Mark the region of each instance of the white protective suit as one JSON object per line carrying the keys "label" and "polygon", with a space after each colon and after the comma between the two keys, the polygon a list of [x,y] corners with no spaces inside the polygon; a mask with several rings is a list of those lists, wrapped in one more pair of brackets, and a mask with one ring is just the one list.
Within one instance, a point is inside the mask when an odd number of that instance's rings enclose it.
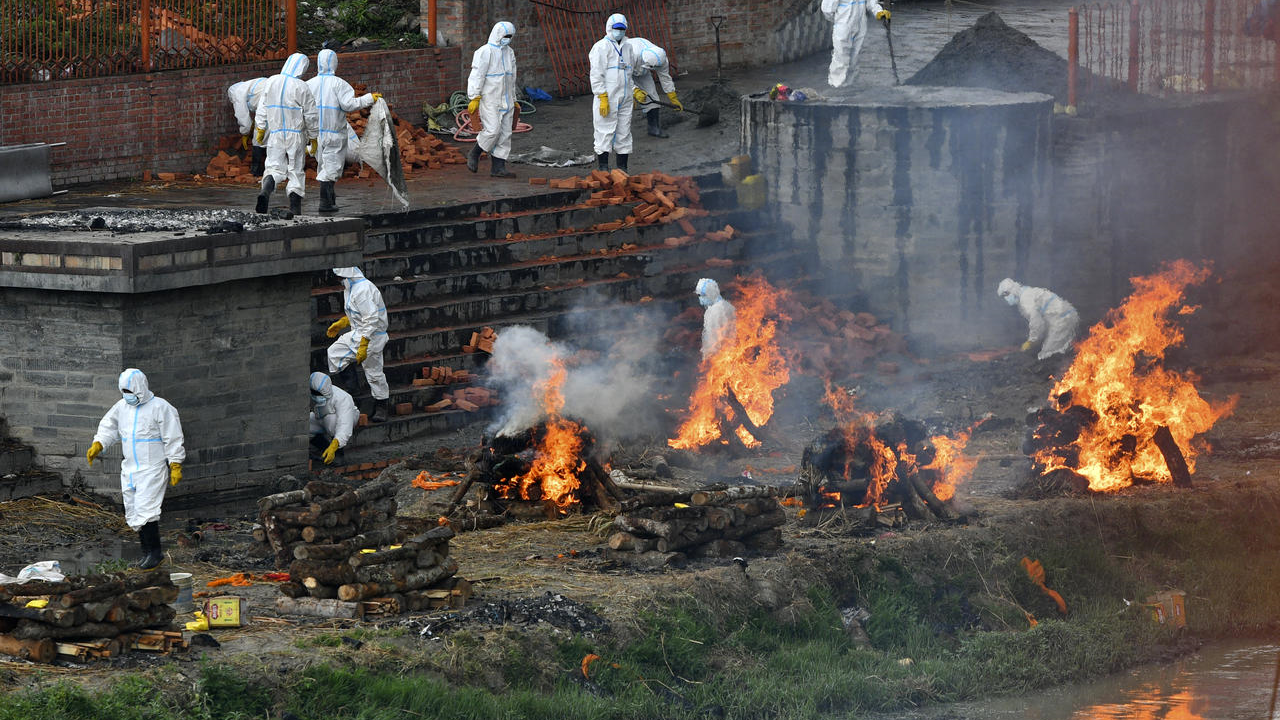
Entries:
{"label": "white protective suit", "polygon": [[305,157],[307,143],[318,137],[319,121],[315,99],[306,83],[300,79],[310,65],[307,56],[300,53],[294,53],[288,57],[280,73],[268,79],[255,118],[256,127],[268,131],[266,143],[267,153],[265,174],[273,177],[278,186],[288,178],[288,193],[305,197]]}
{"label": "white protective suit", "polygon": [[346,114],[372,106],[374,99],[372,93],[356,96],[350,84],[335,74],[337,66],[337,55],[332,49],[322,49],[318,55],[316,76],[305,82],[315,100],[319,119],[319,137],[317,151],[317,182],[336,181],[342,174],[346,155],[349,127]]}
{"label": "white protective suit", "polygon": [[259,101],[265,88],[268,78],[260,77],[235,83],[228,88],[227,97],[232,106],[237,122],[238,130],[241,135],[249,135],[252,144],[264,148],[266,144],[259,144],[254,137],[254,116],[257,111]]}
{"label": "white protective suit", "polygon": [[828,85],[837,88],[852,80],[854,69],[868,30],[868,16],[875,16],[884,9],[876,0],[822,0],[821,9],[825,17],[834,23],[832,35],[833,41],[833,51],[829,70]]}
{"label": "white protective suit", "polygon": [[1036,359],[1043,360],[1057,354],[1070,350],[1077,330],[1079,319],[1076,309],[1068,302],[1049,290],[1037,287],[1024,286],[1007,277],[998,285],[998,295],[1011,305],[1016,307],[1029,324],[1028,345],[1033,346],[1043,340]]}
{"label": "white protective suit", "polygon": [[495,24],[491,30],[488,43],[476,49],[473,55],[467,90],[468,99],[482,98],[478,109],[482,128],[476,139],[480,148],[494,157],[505,160],[509,157],[511,149],[513,115],[516,107],[518,88],[516,81],[516,58],[513,50],[502,42],[505,35],[514,35],[515,29],[513,23],[502,21]]}
{"label": "white protective suit", "polygon": [[[593,98],[590,104],[594,130],[594,150],[597,155],[611,151],[624,155],[630,155],[633,149],[632,116],[634,106],[632,73],[635,65],[634,48],[624,40],[620,43],[609,37],[609,31],[615,23],[627,23],[623,14],[612,14],[606,22],[606,35],[589,50],[590,82]],[[608,93],[608,115],[600,116],[598,95]]]}
{"label": "white protective suit", "polygon": [[702,344],[701,353],[704,360],[713,355],[723,343],[733,338],[736,330],[736,311],[733,305],[721,296],[717,283],[714,279],[703,278],[698,281],[695,290],[701,304],[706,308],[704,312]]}
{"label": "white protective suit", "polygon": [[350,328],[336,339],[327,352],[330,373],[337,373],[355,361],[358,346],[363,338],[369,338],[366,360],[361,363],[374,400],[385,400],[389,398],[389,387],[384,373],[382,352],[388,340],[388,319],[383,297],[375,285],[365,277],[358,267],[334,268],[334,273],[343,279],[345,313],[350,322]]}
{"label": "white protective suit", "polygon": [[[670,67],[666,51],[662,48],[643,38],[628,38],[625,42],[631,46],[635,61],[634,76],[635,86],[643,91],[652,99],[664,100],[666,95],[675,91],[675,85],[670,73]],[[660,107],[656,102],[647,102],[640,105],[642,113]],[[659,94],[653,76],[656,72],[661,89]]]}
{"label": "white protective suit", "polygon": [[310,376],[310,391],[312,398],[312,409],[309,416],[310,435],[322,435],[327,443],[336,438],[339,448],[346,447],[353,434],[358,422],[360,413],[351,395],[341,388],[335,386],[328,375],[314,371]]}
{"label": "white protective suit", "polygon": [[130,405],[123,397],[109,409],[100,422],[93,440],[106,449],[119,440],[122,446],[121,483],[126,522],[135,532],[148,523],[159,519],[163,500],[170,477],[169,463],[183,463],[185,459],[184,440],[178,412],[172,405],[149,390],[147,378],[141,370],[130,368],[121,373],[117,386],[122,390],[127,389],[139,399],[138,405]]}

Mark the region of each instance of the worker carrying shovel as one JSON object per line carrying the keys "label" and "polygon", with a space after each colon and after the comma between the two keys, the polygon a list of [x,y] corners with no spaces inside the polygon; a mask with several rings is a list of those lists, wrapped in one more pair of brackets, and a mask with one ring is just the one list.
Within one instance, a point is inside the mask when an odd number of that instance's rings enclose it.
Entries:
{"label": "worker carrying shovel", "polygon": [[677,95],[674,82],[670,74],[669,60],[665,50],[644,38],[628,38],[624,41],[632,47],[635,59],[634,74],[635,88],[632,94],[646,118],[648,135],[660,138],[670,137],[661,128],[658,94],[654,79],[655,72],[662,90],[673,107],[683,112],[683,106]]}
{"label": "worker carrying shovel", "polygon": [[868,32],[867,14],[871,14],[883,22],[889,20],[890,12],[882,7],[876,0],[822,0],[821,11],[828,20],[833,22],[833,52],[829,69],[828,84],[835,89],[850,83],[864,41]]}

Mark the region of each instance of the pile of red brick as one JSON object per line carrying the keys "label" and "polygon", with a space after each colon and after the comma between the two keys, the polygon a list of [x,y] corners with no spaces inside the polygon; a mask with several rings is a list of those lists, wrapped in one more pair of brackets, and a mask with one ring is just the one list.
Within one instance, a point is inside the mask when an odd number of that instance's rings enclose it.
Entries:
{"label": "pile of red brick", "polygon": [[[844,377],[851,373],[869,371],[869,362],[887,354],[905,354],[907,350],[905,339],[870,313],[840,309],[828,299],[821,299],[806,293],[791,293],[778,310],[791,318],[782,334],[782,342],[795,351],[801,371],[821,377]],[[874,369],[880,372],[892,372],[898,370],[894,364],[881,362]]]}
{"label": "pile of red brick", "polygon": [[493,346],[497,338],[496,333],[492,327],[485,326],[479,331],[472,333],[469,343],[463,346],[462,350],[466,353],[475,353],[477,350],[491,354],[493,353]]}
{"label": "pile of red brick", "polygon": [[477,377],[474,373],[445,366],[428,366],[421,369],[422,377],[414,379],[412,385],[416,387],[456,384],[473,382]]}
{"label": "pile of red brick", "polygon": [[500,402],[495,392],[487,388],[477,387],[464,387],[444,394],[441,400],[425,407],[425,412],[439,412],[449,409],[457,409],[469,412],[476,412],[480,407],[498,406]]}
{"label": "pile of red brick", "polygon": [[692,235],[693,227],[685,218],[704,216],[708,213],[701,208],[699,189],[691,177],[675,177],[659,172],[630,175],[618,168],[609,172],[594,170],[588,176],[557,179],[531,178],[530,183],[534,185],[546,185],[555,189],[578,189],[591,190],[591,197],[584,203],[592,208],[627,203],[638,203],[630,216],[621,220],[598,224],[589,229],[601,231],[611,231],[631,226],[684,221],[688,233]]}

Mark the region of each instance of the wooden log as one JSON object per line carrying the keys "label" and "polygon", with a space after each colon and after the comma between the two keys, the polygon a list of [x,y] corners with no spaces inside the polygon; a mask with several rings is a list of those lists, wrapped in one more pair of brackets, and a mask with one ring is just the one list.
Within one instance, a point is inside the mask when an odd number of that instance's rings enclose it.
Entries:
{"label": "wooden log", "polygon": [[172,620],[176,612],[170,605],[160,605],[144,610],[127,611],[126,616],[119,622],[84,623],[66,628],[60,628],[30,620],[21,620],[11,633],[13,637],[20,639],[32,639],[49,638],[56,639],[79,638],[111,638],[125,632],[130,632],[147,627],[166,624]]}
{"label": "wooden log", "polygon": [[354,487],[347,483],[318,480],[312,480],[306,484],[305,489],[307,503],[339,496],[347,492],[353,491]]}
{"label": "wooden log", "polygon": [[[391,583],[408,575],[418,569],[416,557],[407,559],[358,568],[354,572],[355,582],[362,583]],[[423,569],[431,567],[426,565]]]}
{"label": "wooden log", "polygon": [[421,549],[414,561],[415,566],[419,568],[426,568],[442,564],[450,557],[446,540],[445,544],[437,549]]}
{"label": "wooden log", "polygon": [[443,525],[431,529],[426,532],[410,538],[403,543],[404,547],[416,548],[437,547],[442,541],[446,542],[457,535],[453,528],[447,525]]}
{"label": "wooden log", "polygon": [[421,550],[417,547],[402,546],[394,549],[380,550],[371,553],[359,552],[351,555],[348,560],[348,564],[353,568],[358,568],[408,559],[415,559]]}
{"label": "wooden log", "polygon": [[115,598],[105,600],[93,603],[86,603],[76,607],[83,607],[86,614],[85,621],[102,622],[117,602]]}
{"label": "wooden log", "polygon": [[405,596],[398,593],[393,593],[388,595],[361,601],[363,615],[376,614],[401,614],[407,610]]}
{"label": "wooden log", "polygon": [[65,581],[54,582],[38,580],[20,583],[0,585],[0,601],[8,601],[14,597],[42,596],[63,594],[77,589],[71,582]]}
{"label": "wooden log", "polygon": [[1155,432],[1152,439],[1161,453],[1170,471],[1174,485],[1180,487],[1192,487],[1192,480],[1188,466],[1182,451],[1166,426],[1159,426]]}
{"label": "wooden log", "polygon": [[96,601],[123,594],[125,590],[124,582],[116,580],[72,591],[61,596],[58,602],[65,608],[69,608],[82,604]]}
{"label": "wooden log", "polygon": [[57,626],[66,627],[82,623],[88,618],[87,612],[81,607],[65,608],[57,607],[35,608],[6,603],[0,605],[0,617],[35,620]]}
{"label": "wooden log", "polygon": [[931,488],[929,479],[924,474],[918,473],[910,473],[907,478],[913,487],[933,513],[940,518],[949,521],[954,521],[959,517],[949,504],[938,498]]}
{"label": "wooden log", "polygon": [[[749,432],[760,443],[769,442],[776,445],[780,441],[770,430],[756,425],[750,418],[745,408],[737,398],[731,388],[722,398],[732,411],[734,415],[733,423],[739,424]],[[737,432],[733,431],[731,436],[738,438]]]}
{"label": "wooden log", "polygon": [[355,575],[353,570],[349,565],[340,562],[326,561],[294,560],[289,567],[289,572],[292,579],[301,580],[309,589],[313,584],[342,585],[355,581]]}
{"label": "wooden log", "polygon": [[618,550],[628,550],[636,552],[644,552],[655,549],[658,542],[654,539],[637,537],[629,533],[619,532],[610,536],[608,544],[611,549]]}
{"label": "wooden log", "polygon": [[592,462],[589,466],[597,480],[613,500],[619,502],[625,499],[625,496],[621,489],[613,479],[610,472],[606,472],[598,463]]}
{"label": "wooden log", "polygon": [[299,581],[291,580],[287,582],[281,583],[277,586],[280,593],[285,596],[291,598],[295,598],[304,596],[308,594],[307,588]]}
{"label": "wooden log", "polygon": [[323,544],[330,544],[353,537],[357,534],[357,529],[354,523],[329,527],[319,526],[307,526],[302,529],[302,540],[308,543]]}
{"label": "wooden log", "polygon": [[309,511],[311,515],[317,517],[337,512],[351,507],[360,504],[360,499],[351,489],[338,496],[317,500],[313,500],[309,506]]}
{"label": "wooden log", "polygon": [[691,494],[690,492],[675,491],[677,492],[650,492],[619,502],[618,511],[624,513],[629,513],[641,508],[658,506],[689,502]]}
{"label": "wooden log", "polygon": [[694,505],[722,505],[738,500],[751,498],[774,497],[778,495],[779,489],[772,486],[735,486],[719,490],[709,491],[705,490],[692,492],[690,501]]}
{"label": "wooden log", "polygon": [[461,503],[466,494],[476,480],[482,473],[474,466],[469,470],[467,475],[451,496],[445,514],[450,515],[454,512]]}
{"label": "wooden log", "polygon": [[631,515],[619,515],[614,518],[613,525],[618,531],[625,532],[638,536],[645,537],[673,538],[688,530],[700,531],[706,528],[706,518],[675,519],[667,521],[658,521]]}
{"label": "wooden log", "polygon": [[397,482],[393,477],[389,475],[361,485],[354,491],[359,502],[366,503],[377,499],[387,495],[393,495],[397,486]]}
{"label": "wooden log", "polygon": [[285,506],[300,503],[308,502],[308,497],[305,490],[294,490],[262,497],[258,502],[259,512],[264,514],[274,509]]}
{"label": "wooden log", "polygon": [[56,643],[51,639],[46,638],[38,639],[20,639],[5,635],[0,635],[0,653],[35,662],[46,663],[52,662],[57,656]]}
{"label": "wooden log", "polygon": [[310,597],[320,599],[335,599],[338,595],[338,587],[331,585],[322,585],[318,584],[312,587],[306,587],[306,592]]}
{"label": "wooden log", "polygon": [[174,585],[143,588],[126,593],[123,597],[124,601],[131,607],[143,609],[156,605],[172,603],[177,599],[180,590]]}
{"label": "wooden log", "polygon": [[674,552],[719,539],[736,540],[785,523],[786,515],[779,507],[775,512],[766,513],[748,518],[741,525],[732,525],[722,530],[708,530],[692,535],[686,535],[671,539],[659,539],[657,545],[658,552]]}
{"label": "wooden log", "polygon": [[303,527],[307,526],[330,527],[351,523],[351,512],[344,508],[330,512],[322,513],[314,513],[309,510],[277,510],[273,516],[277,524]]}
{"label": "wooden log", "polygon": [[629,476],[624,471],[615,469],[609,473],[611,480],[616,487],[627,490],[668,495],[680,495],[688,492],[675,487],[645,482],[640,482]]}
{"label": "wooden log", "polygon": [[929,521],[937,518],[924,501],[912,483],[908,482],[893,483],[893,495],[901,501],[908,516],[915,519]]}
{"label": "wooden log", "polygon": [[261,524],[255,524],[251,530],[252,535],[257,542],[265,543],[268,542],[268,538],[265,526]]}
{"label": "wooden log", "polygon": [[292,553],[293,558],[301,560],[345,560],[358,549],[376,547],[390,543],[395,539],[397,531],[392,527],[384,527],[370,530],[335,543],[308,545],[301,545],[293,548]]}
{"label": "wooden log", "polygon": [[353,602],[346,602],[334,599],[323,599],[311,597],[276,597],[276,607],[279,612],[286,614],[301,615],[317,617],[358,619],[361,615],[361,609],[359,603]]}
{"label": "wooden log", "polygon": [[431,568],[418,570],[392,583],[354,583],[341,586],[338,590],[338,598],[349,601],[360,600],[385,594],[417,589],[429,586],[456,573],[458,569],[457,561],[451,558],[444,564]]}

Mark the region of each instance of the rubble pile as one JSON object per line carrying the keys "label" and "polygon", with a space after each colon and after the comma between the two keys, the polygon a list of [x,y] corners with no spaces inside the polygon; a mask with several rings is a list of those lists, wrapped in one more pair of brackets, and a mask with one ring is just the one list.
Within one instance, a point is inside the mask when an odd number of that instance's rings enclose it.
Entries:
{"label": "rubble pile", "polygon": [[688,504],[667,502],[660,506],[637,508],[616,516],[613,523],[614,532],[608,540],[611,558],[621,560],[636,560],[647,563],[669,564],[681,558],[675,556],[718,558],[744,556],[751,552],[766,553],[777,551],[782,545],[781,527],[787,519],[776,498],[777,489],[764,486],[740,486],[691,493]]}
{"label": "rubble pile", "polygon": [[0,585],[0,652],[36,662],[51,662],[60,655],[74,659],[112,657],[127,649],[146,649],[163,651],[186,648],[179,631],[147,632],[146,628],[167,628],[177,612],[168,604],[177,599],[179,591],[166,569],[140,573],[122,573],[68,577],[61,581],[36,580],[16,584]]}
{"label": "rubble pile", "polygon": [[259,501],[261,524],[277,555],[277,567],[288,568],[290,580],[278,586],[283,596],[277,599],[277,609],[285,613],[333,617],[362,617],[372,614],[394,614],[464,602],[470,593],[470,583],[454,578],[459,565],[449,552],[449,540],[455,533],[450,527],[437,527],[398,543],[399,531],[396,524],[395,478],[389,476],[357,486],[342,482],[312,481],[305,488],[266,497]]}

